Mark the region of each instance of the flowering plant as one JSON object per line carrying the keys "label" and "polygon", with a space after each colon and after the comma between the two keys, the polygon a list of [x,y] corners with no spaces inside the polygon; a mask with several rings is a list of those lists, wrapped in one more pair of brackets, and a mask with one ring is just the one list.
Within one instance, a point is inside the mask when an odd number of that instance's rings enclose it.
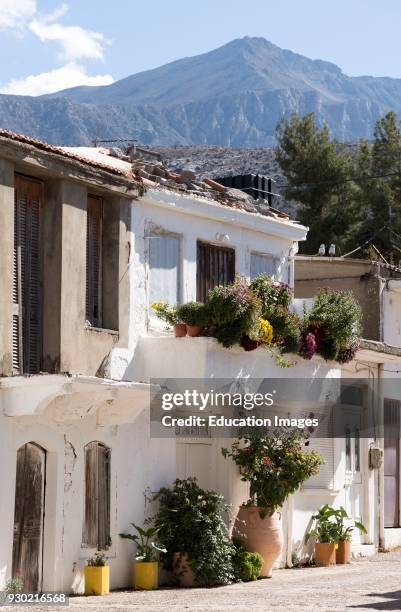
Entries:
{"label": "flowering plant", "polygon": [[173,325],[180,322],[177,315],[177,309],[173,307],[167,303],[163,302],[155,302],[151,304],[151,308],[155,311],[156,316],[160,319],[165,321],[169,325]]}
{"label": "flowering plant", "polygon": [[319,354],[326,360],[336,360],[342,363],[352,360],[359,347],[359,338],[361,331],[362,309],[351,292],[324,289],[319,291],[310,312],[305,314],[301,343],[301,355],[307,358],[311,358],[315,352]]}
{"label": "flowering plant", "polygon": [[250,498],[246,505],[259,507],[261,518],[273,513],[284,504],[287,497],[295,492],[304,481],[317,474],[320,466],[325,462],[322,456],[315,451],[309,451],[305,449],[310,433],[306,430],[283,428],[266,437],[260,437],[256,436],[241,438],[233,443],[231,449],[223,448],[222,452],[223,456],[232,458],[240,470],[241,480],[250,483]]}
{"label": "flowering plant", "polygon": [[244,334],[252,340],[257,340],[259,332],[259,322],[261,310],[260,300],[244,280],[237,278],[233,284],[224,286],[217,286],[209,292],[207,300],[207,308],[211,324],[212,334],[224,347],[229,347],[240,343]]}
{"label": "flowering plant", "polygon": [[260,323],[259,340],[264,344],[269,344],[272,342],[273,338],[273,328],[269,321],[266,320],[262,318],[261,317],[259,321]]}
{"label": "flowering plant", "polygon": [[222,495],[216,492],[202,489],[194,477],[183,480],[176,479],[170,488],[164,487],[154,494],[154,500],[159,502],[159,508],[154,524],[159,527],[158,538],[167,551],[162,560],[164,568],[171,570],[174,566],[174,553],[186,554],[191,568],[194,572],[198,584],[208,586],[216,584],[229,584],[234,578],[231,557],[233,553],[233,549],[223,515],[230,510]]}
{"label": "flowering plant", "polygon": [[291,304],[293,297],[293,291],[289,285],[278,281],[274,281],[271,277],[266,274],[260,274],[250,282],[250,289],[260,298],[262,306],[262,316],[265,318],[270,320],[270,316],[272,309],[279,305],[287,309]]}

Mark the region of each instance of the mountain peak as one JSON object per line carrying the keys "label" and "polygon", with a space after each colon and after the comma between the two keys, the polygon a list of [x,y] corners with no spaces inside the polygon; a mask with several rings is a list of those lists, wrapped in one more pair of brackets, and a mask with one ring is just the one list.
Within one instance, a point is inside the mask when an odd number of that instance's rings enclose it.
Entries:
{"label": "mountain peak", "polygon": [[[337,65],[318,59],[311,59],[290,50],[282,49],[265,38],[248,36],[230,41],[216,49],[196,56],[180,59],[154,69],[129,76],[108,86],[92,87],[80,87],[29,100],[18,97],[0,96],[0,117],[4,125],[56,142],[61,133],[67,133],[64,142],[71,142],[71,133],[85,133],[85,142],[100,135],[104,138],[125,138],[135,132],[144,143],[213,144],[231,146],[261,146],[274,144],[275,125],[283,117],[295,112],[302,114],[314,111],[319,122],[327,121],[333,135],[340,140],[354,140],[359,137],[370,138],[375,119],[390,109],[401,113],[401,80],[369,77],[348,77]],[[55,112],[65,117],[55,128],[53,120],[48,127],[44,118],[53,117]],[[63,122],[71,126],[67,132]]]}

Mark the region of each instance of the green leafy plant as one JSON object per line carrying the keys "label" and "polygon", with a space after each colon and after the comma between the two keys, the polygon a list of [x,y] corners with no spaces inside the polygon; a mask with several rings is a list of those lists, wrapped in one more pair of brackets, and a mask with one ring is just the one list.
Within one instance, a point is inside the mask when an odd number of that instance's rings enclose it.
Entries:
{"label": "green leafy plant", "polygon": [[227,348],[240,343],[243,335],[247,336],[253,340],[257,340],[259,335],[260,325],[259,321],[261,313],[261,305],[260,300],[244,280],[237,278],[233,284],[225,286],[217,286],[209,292],[207,300],[207,306],[209,314],[211,326],[211,334],[222,344]]}
{"label": "green leafy plant", "polygon": [[324,464],[324,458],[315,451],[307,451],[304,447],[310,434],[305,431],[288,428],[282,428],[265,437],[256,436],[241,438],[233,443],[230,450],[226,448],[221,449],[223,456],[232,458],[240,470],[241,479],[250,483],[250,498],[246,505],[259,507],[261,519],[270,514],[282,506],[287,497],[295,492],[303,482],[318,473],[320,465]]}
{"label": "green leafy plant", "polygon": [[362,311],[360,306],[351,292],[345,292],[322,289],[317,295],[311,309],[304,318],[304,334],[312,334],[315,341],[315,351],[327,360],[338,360],[345,362],[352,359],[357,349],[361,332]]}
{"label": "green leafy plant", "polygon": [[159,528],[159,538],[167,552],[163,559],[163,564],[166,569],[173,569],[173,554],[177,552],[187,555],[190,566],[194,573],[198,584],[207,586],[231,583],[234,578],[231,559],[233,553],[233,549],[223,517],[228,508],[222,496],[215,492],[205,490],[198,486],[195,478],[189,478],[185,480],[176,479],[171,488],[162,487],[153,497],[159,502],[159,509],[154,522]]}
{"label": "green leafy plant", "polygon": [[177,316],[180,321],[188,325],[204,327],[208,325],[209,321],[209,315],[207,306],[203,303],[197,302],[189,302],[184,304],[177,309]]}
{"label": "green leafy plant", "polygon": [[137,561],[150,562],[157,560],[158,553],[167,553],[166,549],[162,546],[154,541],[154,538],[158,535],[162,528],[162,525],[152,526],[154,527],[144,528],[131,523],[131,524],[137,532],[137,534],[131,534],[119,533],[120,537],[127,539],[129,539],[137,544],[136,559]]}
{"label": "green leafy plant", "polygon": [[282,352],[297,352],[300,345],[300,329],[301,325],[300,318],[288,310],[293,300],[293,291],[290,286],[284,283],[276,281],[266,274],[261,274],[251,281],[250,287],[253,292],[261,299],[262,317],[269,321],[273,328],[273,342],[280,348]]}
{"label": "green leafy plant", "polygon": [[335,518],[336,514],[336,510],[328,504],[325,504],[311,517],[314,522],[314,528],[307,532],[305,536],[305,543],[307,543],[311,537],[315,537],[319,543],[332,543],[338,541],[338,532]]}
{"label": "green leafy plant", "polygon": [[106,556],[102,553],[100,552],[96,552],[93,556],[87,560],[87,565],[93,567],[102,567],[107,565],[107,560]]}
{"label": "green leafy plant", "polygon": [[367,533],[366,529],[362,523],[357,521],[353,521],[353,525],[346,526],[345,522],[352,520],[348,515],[345,509],[341,506],[339,509],[335,510],[334,518],[336,526],[337,536],[337,541],[350,541],[352,537],[352,534],[355,528],[359,530],[362,533]]}
{"label": "green leafy plant", "polygon": [[158,318],[164,321],[171,326],[180,322],[180,321],[177,315],[177,309],[167,303],[163,302],[155,302],[151,304],[151,307],[154,311],[157,317]]}
{"label": "green leafy plant", "polygon": [[288,309],[293,300],[293,291],[289,285],[278,281],[274,281],[268,274],[260,274],[251,281],[250,286],[251,290],[261,299],[262,317],[269,320],[271,311],[278,305]]}
{"label": "green leafy plant", "polygon": [[257,580],[261,572],[263,564],[263,558],[258,552],[247,552],[242,543],[239,539],[234,538],[232,542],[234,549],[234,553],[232,557],[232,561],[235,580],[244,582]]}
{"label": "green leafy plant", "polygon": [[24,585],[22,580],[19,575],[16,575],[6,581],[4,589],[6,593],[10,594],[14,594],[19,593],[22,591]]}

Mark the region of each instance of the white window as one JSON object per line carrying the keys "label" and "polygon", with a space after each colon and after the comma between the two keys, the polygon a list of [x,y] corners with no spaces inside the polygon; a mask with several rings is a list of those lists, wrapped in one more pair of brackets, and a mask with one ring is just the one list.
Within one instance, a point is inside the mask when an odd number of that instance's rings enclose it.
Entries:
{"label": "white window", "polygon": [[279,263],[279,259],[274,257],[273,255],[255,253],[251,253],[250,278],[252,279],[261,274],[267,274],[273,278],[277,278],[277,275]]}
{"label": "white window", "polygon": [[149,304],[156,302],[167,302],[173,305],[177,304],[180,299],[180,238],[177,236],[161,234],[163,235],[152,235],[148,237],[149,249]]}

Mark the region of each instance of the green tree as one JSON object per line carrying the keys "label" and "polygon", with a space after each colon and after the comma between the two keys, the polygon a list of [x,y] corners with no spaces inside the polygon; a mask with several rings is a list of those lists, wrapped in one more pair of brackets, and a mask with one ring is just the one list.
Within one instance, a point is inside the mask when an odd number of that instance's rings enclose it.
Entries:
{"label": "green tree", "polygon": [[298,217],[300,221],[309,227],[308,237],[306,243],[301,244],[301,252],[316,253],[321,243],[335,243],[340,253],[346,247],[352,232],[352,225],[357,221],[356,210],[355,186],[351,179],[354,171],[354,160],[349,148],[335,140],[330,139],[329,131],[326,124],[321,129],[317,124],[313,113],[300,117],[294,114],[288,119],[281,121],[277,127],[276,134],[277,141],[276,158],[288,183],[283,192],[286,198],[298,201],[301,205]]}

